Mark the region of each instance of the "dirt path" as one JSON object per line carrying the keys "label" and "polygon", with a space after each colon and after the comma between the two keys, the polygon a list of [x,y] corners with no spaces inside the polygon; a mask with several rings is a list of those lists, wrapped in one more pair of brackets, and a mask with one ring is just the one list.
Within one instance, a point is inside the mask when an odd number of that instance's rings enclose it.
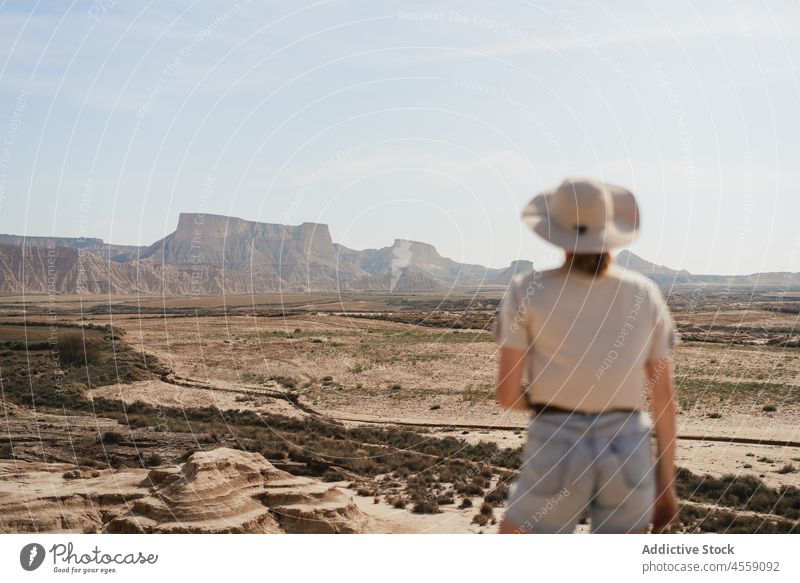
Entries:
{"label": "dirt path", "polygon": [[[297,395],[289,391],[276,388],[255,387],[227,388],[213,385],[185,377],[172,377],[168,375],[161,379],[165,383],[203,390],[262,395],[285,400],[304,413],[317,417],[330,419],[342,422],[437,429],[505,431],[520,431],[526,428],[526,424],[491,424],[449,423],[422,421],[403,419],[381,419],[369,416],[355,416],[338,414],[334,411],[328,413],[322,412],[303,403]],[[681,440],[748,445],[761,445],[794,448],[800,448],[800,441],[750,438],[714,435],[679,434],[677,439]]]}

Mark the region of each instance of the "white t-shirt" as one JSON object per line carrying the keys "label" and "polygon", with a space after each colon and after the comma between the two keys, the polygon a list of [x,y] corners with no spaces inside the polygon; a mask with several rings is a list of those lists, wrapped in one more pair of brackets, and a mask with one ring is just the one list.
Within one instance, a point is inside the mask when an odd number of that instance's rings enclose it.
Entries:
{"label": "white t-shirt", "polygon": [[495,339],[500,346],[526,351],[525,381],[528,400],[532,403],[546,404],[567,409],[594,412],[617,408],[643,408],[647,363],[669,356],[677,338],[673,320],[658,286],[645,276],[612,264],[608,271],[597,278],[562,268],[518,275],[513,279],[500,306],[494,328]]}

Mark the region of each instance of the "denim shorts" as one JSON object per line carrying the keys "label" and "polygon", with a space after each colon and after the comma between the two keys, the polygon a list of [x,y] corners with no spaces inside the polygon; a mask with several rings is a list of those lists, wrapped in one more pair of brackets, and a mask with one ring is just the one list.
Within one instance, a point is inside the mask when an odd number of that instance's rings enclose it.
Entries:
{"label": "denim shorts", "polygon": [[571,533],[584,515],[588,513],[592,533],[625,533],[646,528],[651,518],[655,494],[654,464],[650,438],[651,419],[644,411],[635,412],[577,413],[547,413],[536,416],[530,423],[519,476],[510,491],[505,518],[523,532],[538,533]]}

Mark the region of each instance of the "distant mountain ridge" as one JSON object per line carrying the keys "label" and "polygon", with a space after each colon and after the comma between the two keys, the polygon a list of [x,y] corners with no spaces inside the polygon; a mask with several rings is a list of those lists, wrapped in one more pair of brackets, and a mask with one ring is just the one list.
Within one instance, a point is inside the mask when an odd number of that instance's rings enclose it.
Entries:
{"label": "distant mountain ridge", "polygon": [[36,247],[56,247],[60,246],[87,251],[100,256],[114,258],[120,258],[135,254],[140,247],[129,245],[117,245],[105,243],[102,239],[96,238],[62,237],[30,236],[0,234],[0,245],[6,245]]}
{"label": "distant mountain ridge", "polygon": [[[229,293],[372,291],[411,291],[507,285],[513,276],[534,269],[531,260],[517,260],[507,267],[498,269],[458,262],[440,255],[434,246],[423,242],[397,239],[389,246],[375,249],[355,250],[333,242],[328,225],[308,222],[296,226],[250,221],[234,217],[196,213],[180,213],[176,231],[148,246],[113,245],[96,238],[38,237],[0,234],[0,293],[12,294],[29,293],[151,294],[214,295]],[[620,265],[648,276],[665,289],[686,285],[721,287],[800,287],[800,273],[775,273],[740,276],[696,275],[649,262],[624,249],[615,259]]]}
{"label": "distant mountain ridge", "polygon": [[0,293],[92,293],[115,294],[146,293],[211,295],[226,293],[244,293],[316,291],[395,291],[432,290],[485,285],[506,285],[516,273],[533,269],[530,261],[515,261],[507,268],[495,269],[473,264],[460,263],[440,255],[434,246],[422,242],[397,239],[392,245],[377,249],[354,250],[333,242],[327,224],[307,223],[295,226],[257,222],[219,215],[181,212],[175,231],[149,246],[129,246],[106,244],[100,239],[0,235]]}

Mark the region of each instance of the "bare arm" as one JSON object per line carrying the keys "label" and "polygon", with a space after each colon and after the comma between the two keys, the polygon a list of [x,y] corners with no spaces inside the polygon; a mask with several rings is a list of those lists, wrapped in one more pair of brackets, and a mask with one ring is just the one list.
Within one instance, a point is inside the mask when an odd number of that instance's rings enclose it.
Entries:
{"label": "bare arm", "polygon": [[497,400],[502,407],[509,409],[524,410],[528,409],[528,403],[522,388],[522,373],[525,360],[525,351],[502,346],[500,353],[497,383],[495,387],[495,393]]}
{"label": "bare arm", "polygon": [[656,503],[654,513],[654,531],[659,532],[665,529],[675,517],[678,511],[674,485],[675,469],[675,453],[677,432],[676,425],[676,413],[673,390],[673,375],[671,359],[666,358],[647,363],[647,383],[651,393],[651,405],[657,442],[656,491]]}

